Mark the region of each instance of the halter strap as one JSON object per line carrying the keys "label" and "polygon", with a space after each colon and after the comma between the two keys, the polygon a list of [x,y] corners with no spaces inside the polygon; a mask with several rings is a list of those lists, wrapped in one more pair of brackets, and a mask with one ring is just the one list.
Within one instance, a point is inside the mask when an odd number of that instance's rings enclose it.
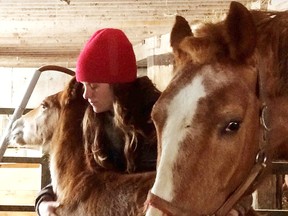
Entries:
{"label": "halter strap", "polygon": [[[214,214],[210,215],[211,216],[220,216],[227,215],[228,213],[239,200],[251,186],[258,176],[260,176],[266,166],[265,162],[261,163],[259,160],[253,167],[248,177],[247,178],[237,189]],[[163,212],[165,215],[170,216],[190,216],[194,214],[191,211],[187,210],[183,210],[175,206],[171,203],[163,199],[149,191],[148,194],[147,199],[145,203],[145,211],[147,210],[149,206],[151,206]]]}
{"label": "halter strap", "polygon": [[147,198],[145,202],[145,208],[144,212],[147,211],[148,207],[151,206],[159,210],[168,216],[189,216],[193,215],[193,213],[187,210],[182,210],[171,203],[167,201],[152,193],[151,190],[149,190]]}
{"label": "halter strap", "polygon": [[[225,202],[214,214],[205,216],[220,216],[227,215],[228,213],[239,200],[245,193],[253,184],[257,178],[257,177],[261,176],[262,173],[266,166],[266,158],[264,158],[264,161],[259,160],[253,167],[248,177]],[[194,214],[191,211],[187,210],[183,210],[175,206],[171,203],[163,199],[149,191],[146,202],[145,203],[145,211],[147,210],[149,206],[151,206],[163,212],[165,215],[170,216],[190,216]],[[257,155],[256,159],[262,157],[263,156],[259,156],[260,151]]]}
{"label": "halter strap", "polygon": [[[252,169],[249,175],[246,179],[236,190],[215,213],[216,216],[220,216],[227,215],[228,213],[239,200],[246,192],[249,188],[253,187],[253,184],[257,178],[258,177],[262,174],[266,166],[266,159],[265,157],[265,162],[261,163],[260,161],[255,164]],[[262,153],[260,151],[255,158],[258,158],[258,155]]]}

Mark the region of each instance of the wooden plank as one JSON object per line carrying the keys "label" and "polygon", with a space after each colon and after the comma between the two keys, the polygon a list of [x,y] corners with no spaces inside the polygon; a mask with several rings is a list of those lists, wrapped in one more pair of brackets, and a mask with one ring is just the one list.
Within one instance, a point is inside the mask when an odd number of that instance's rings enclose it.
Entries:
{"label": "wooden plank", "polygon": [[0,168],[40,168],[40,164],[26,163],[0,163]]}
{"label": "wooden plank", "polygon": [[40,190],[41,186],[41,168],[0,168],[0,174],[1,178],[0,179],[0,205],[33,205],[36,197]]}
{"label": "wooden plank", "polygon": [[288,210],[278,210],[262,209],[256,209],[256,212],[259,213],[261,214],[259,215],[268,216],[287,216],[288,214]]}
{"label": "wooden plank", "polygon": [[9,157],[5,156],[7,157],[3,157],[2,162],[9,163],[37,163],[41,164],[42,162],[42,158],[40,157]]}
{"label": "wooden plank", "polygon": [[[0,108],[0,114],[7,114],[10,115],[8,114],[13,114],[15,109],[16,108]],[[33,109],[25,109],[23,113],[24,114],[32,110]]]}
{"label": "wooden plank", "polygon": [[[0,211],[12,212],[15,211],[24,213],[22,212],[34,212],[35,210],[34,206],[30,205],[32,206],[25,205],[21,206],[20,205],[16,206],[18,205],[13,206],[7,205],[0,205]],[[1,216],[2,216],[2,212],[1,212]],[[35,215],[34,213],[33,215]]]}
{"label": "wooden plank", "polygon": [[288,174],[288,161],[273,161],[272,164],[272,172],[275,174]]}
{"label": "wooden plank", "polygon": [[1,216],[36,216],[38,215],[34,212],[1,212],[1,214],[0,212]]}

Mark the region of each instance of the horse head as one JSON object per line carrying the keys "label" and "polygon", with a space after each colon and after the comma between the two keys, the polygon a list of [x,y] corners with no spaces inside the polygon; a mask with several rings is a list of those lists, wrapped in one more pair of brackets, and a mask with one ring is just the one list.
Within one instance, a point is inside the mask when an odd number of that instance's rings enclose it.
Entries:
{"label": "horse head", "polygon": [[[170,41],[172,46],[175,60],[174,71],[175,75],[154,106],[152,113],[152,118],[156,126],[158,143],[158,158],[156,179],[151,191],[154,197],[158,197],[167,204],[154,205],[152,201],[146,215],[163,215],[163,211],[169,215],[226,215],[232,206],[225,210],[221,208],[229,198],[249,176],[254,167],[256,158],[259,152],[259,139],[261,135],[259,119],[261,108],[258,91],[258,74],[255,65],[254,51],[257,43],[256,30],[252,15],[244,6],[232,1],[227,17],[224,21],[214,24],[207,24],[193,32],[188,23],[183,17],[177,16],[171,35]],[[167,210],[165,206],[170,206]]]}
{"label": "horse head", "polygon": [[38,107],[37,107],[21,117],[14,122],[12,128],[10,138],[10,143],[24,145],[28,144],[42,146],[44,151],[48,151],[50,142],[56,125],[58,121],[60,109],[60,105],[58,100],[58,96],[63,93],[56,93],[45,98]]}
{"label": "horse head", "polygon": [[48,151],[50,142],[55,131],[55,126],[59,123],[60,111],[63,106],[76,98],[77,94],[81,96],[82,93],[76,91],[82,91],[80,86],[81,84],[76,82],[74,77],[70,82],[65,90],[59,92],[55,94],[49,96],[44,99],[39,106],[32,110],[15,121],[13,124],[10,137],[10,143],[14,144],[27,145],[27,144],[34,145],[39,145],[43,147],[45,151]]}

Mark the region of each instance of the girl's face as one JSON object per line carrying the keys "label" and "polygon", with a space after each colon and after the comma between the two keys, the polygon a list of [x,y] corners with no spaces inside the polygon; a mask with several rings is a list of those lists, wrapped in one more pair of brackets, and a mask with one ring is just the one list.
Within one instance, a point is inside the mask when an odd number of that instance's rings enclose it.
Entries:
{"label": "girl's face", "polygon": [[94,112],[99,113],[111,110],[113,109],[113,93],[112,89],[108,83],[91,83],[83,82],[84,87],[84,91],[83,95],[84,99],[88,100],[92,107]]}

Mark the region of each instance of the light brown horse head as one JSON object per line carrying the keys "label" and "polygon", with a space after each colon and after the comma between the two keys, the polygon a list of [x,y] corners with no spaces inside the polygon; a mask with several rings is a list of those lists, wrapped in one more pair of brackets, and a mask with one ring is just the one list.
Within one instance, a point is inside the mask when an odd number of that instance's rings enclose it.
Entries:
{"label": "light brown horse head", "polygon": [[[257,91],[257,72],[253,55],[256,44],[256,30],[251,14],[245,7],[238,3],[232,2],[226,19],[221,23],[205,25],[195,33],[191,31],[188,22],[182,17],[178,16],[171,33],[171,44],[175,58],[174,77],[154,106],[152,113],[152,117],[156,127],[158,138],[158,162],[156,179],[151,191],[154,194],[170,203],[171,207],[177,207],[176,215],[212,215],[224,204],[227,199],[239,186],[248,175],[254,165],[256,156],[259,150],[260,125],[259,120],[259,115],[261,108]],[[163,215],[163,209],[155,208],[152,204],[145,215]]]}
{"label": "light brown horse head", "polygon": [[10,137],[10,143],[14,143],[22,145],[37,145],[42,146],[46,149],[50,142],[56,125],[58,121],[59,116],[60,106],[58,99],[60,93],[56,93],[58,94],[51,95],[45,98],[38,107],[37,107],[21,117],[14,122],[13,125]]}
{"label": "light brown horse head", "polygon": [[54,132],[56,126],[59,122],[59,118],[61,107],[64,105],[60,103],[67,103],[67,99],[69,94],[73,94],[73,85],[77,84],[74,77],[69,84],[70,87],[65,88],[65,92],[64,90],[57,93],[49,96],[44,99],[39,106],[29,112],[18,119],[13,123],[12,129],[10,137],[10,143],[14,144],[27,145],[36,145],[41,146],[47,151]]}

